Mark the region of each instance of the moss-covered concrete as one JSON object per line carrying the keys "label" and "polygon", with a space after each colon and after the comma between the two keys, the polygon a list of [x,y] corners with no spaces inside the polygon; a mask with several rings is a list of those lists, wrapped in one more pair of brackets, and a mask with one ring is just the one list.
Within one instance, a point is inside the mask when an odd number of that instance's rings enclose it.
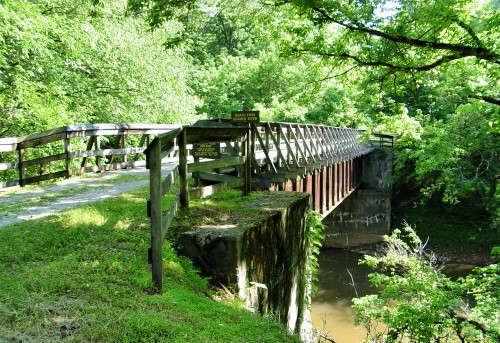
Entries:
{"label": "moss-covered concrete", "polygon": [[191,258],[215,283],[220,283],[233,290],[246,302],[247,306],[263,313],[271,312],[281,323],[286,323],[292,332],[299,332],[307,327],[308,309],[306,303],[308,298],[306,264],[307,266],[307,250],[305,232],[306,211],[309,207],[310,195],[306,193],[286,192],[265,192],[258,199],[244,203],[223,220],[207,225],[202,224],[180,234],[178,238],[181,253]]}

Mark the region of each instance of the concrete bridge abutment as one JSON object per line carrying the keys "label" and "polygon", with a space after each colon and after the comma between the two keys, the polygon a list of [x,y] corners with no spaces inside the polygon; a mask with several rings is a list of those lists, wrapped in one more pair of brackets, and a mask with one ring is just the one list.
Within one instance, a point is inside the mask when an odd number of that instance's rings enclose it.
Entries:
{"label": "concrete bridge abutment", "polygon": [[391,209],[392,187],[389,182],[392,175],[393,165],[392,149],[384,148],[379,148],[368,154],[361,157],[361,186],[348,197],[329,215],[322,221],[327,227],[324,233],[325,237],[323,246],[333,248],[346,248],[381,242],[384,235],[389,233],[391,222]]}

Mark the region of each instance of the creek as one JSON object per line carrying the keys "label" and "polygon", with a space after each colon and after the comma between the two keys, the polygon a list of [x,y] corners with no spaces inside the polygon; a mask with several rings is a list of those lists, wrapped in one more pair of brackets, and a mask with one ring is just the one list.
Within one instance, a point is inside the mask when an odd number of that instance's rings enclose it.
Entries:
{"label": "creek", "polygon": [[[361,327],[354,326],[353,318],[354,312],[351,306],[351,299],[357,296],[362,296],[376,293],[376,289],[369,285],[368,274],[373,270],[366,266],[357,264],[364,255],[346,250],[334,249],[322,249],[319,256],[318,285],[318,290],[312,304],[312,318],[314,327],[326,334],[337,343],[362,343],[366,336],[366,331]],[[443,272],[452,278],[467,275],[474,266],[461,264],[448,264]]]}

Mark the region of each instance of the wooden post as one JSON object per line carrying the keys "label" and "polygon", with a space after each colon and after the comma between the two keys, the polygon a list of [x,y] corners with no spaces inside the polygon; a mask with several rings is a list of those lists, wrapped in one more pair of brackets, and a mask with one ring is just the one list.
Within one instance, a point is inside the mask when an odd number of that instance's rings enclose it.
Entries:
{"label": "wooden post", "polygon": [[305,192],[310,193],[311,195],[311,200],[312,198],[313,193],[312,178],[312,174],[308,172],[306,174],[306,187]]}
{"label": "wooden post", "polygon": [[328,202],[327,209],[328,210],[330,210],[333,206],[334,205],[333,200],[333,165],[329,165],[327,168],[327,184],[328,189],[327,191],[328,195],[327,204]]}
{"label": "wooden post", "polygon": [[333,184],[334,190],[333,189],[334,193],[333,201],[334,205],[338,204],[339,200],[338,192],[339,188],[338,181],[338,163],[335,163],[334,166],[333,174],[333,178],[334,186]]}
{"label": "wooden post", "polygon": [[[121,137],[121,144],[123,149],[126,149],[127,146],[126,141],[126,137],[124,133]],[[123,162],[127,162],[128,160],[126,152],[125,154],[124,152],[122,160],[123,159],[122,163]]]}
{"label": "wooden post", "polygon": [[[270,150],[270,133],[267,126],[264,126],[265,138],[265,149],[268,153]],[[267,171],[271,171],[271,165],[268,165],[266,169]],[[277,162],[279,162],[278,160]]]}
{"label": "wooden post", "polygon": [[153,282],[158,292],[162,293],[163,283],[162,277],[163,275],[162,240],[162,205],[161,182],[161,143],[159,140],[154,143],[148,156],[148,164],[150,171],[150,197],[151,219],[151,248],[152,276]]}
{"label": "wooden post", "polygon": [[351,188],[351,161],[350,159],[346,161],[346,194],[348,194],[350,192]]}
{"label": "wooden post", "polygon": [[246,143],[245,152],[246,156],[245,163],[245,183],[244,194],[242,195],[246,196],[250,193],[251,189],[251,170],[252,146],[251,142],[252,138],[254,138],[252,133],[250,132],[252,131],[249,126],[249,128],[246,135]]}
{"label": "wooden post", "polygon": [[180,188],[180,199],[181,207],[186,208],[190,207],[189,206],[188,178],[187,161],[187,147],[186,149],[187,141],[186,143],[187,137],[187,130],[185,127],[184,130],[180,133],[179,138],[179,166]]}
{"label": "wooden post", "polygon": [[65,138],[64,143],[65,152],[66,156],[65,161],[65,165],[66,173],[67,177],[70,177],[70,166],[71,168],[70,159],[70,155],[71,145],[70,138]]}
{"label": "wooden post", "polygon": [[349,171],[349,177],[350,175],[349,186],[350,190],[352,190],[354,187],[354,160],[352,159],[350,160]]}
{"label": "wooden post", "polygon": [[347,171],[348,168],[347,167],[348,161],[344,161],[343,164],[343,197],[344,199],[347,195],[348,189],[347,191],[348,186]]}
{"label": "wooden post", "polygon": [[[293,155],[293,154],[292,148],[290,143],[290,150],[287,155],[288,163],[291,164],[293,157],[294,156],[297,156],[295,161],[293,161],[297,166],[298,162],[298,152],[297,150],[295,155]],[[291,132],[291,128],[288,126],[287,125],[283,126],[280,125],[280,127],[285,127],[286,129],[286,136],[284,135],[288,141],[289,142],[291,142],[291,137],[292,139]]]}
{"label": "wooden post", "polygon": [[295,187],[295,191],[299,192],[303,192],[303,180],[301,175],[297,175],[296,178]]}
{"label": "wooden post", "polygon": [[320,173],[316,168],[314,171],[314,189],[313,193],[314,201],[314,210],[320,212],[321,210],[321,190]]}
{"label": "wooden post", "polygon": [[[99,150],[100,148],[100,136],[96,136],[95,139],[95,150]],[[96,154],[95,158],[96,162],[96,166],[100,166],[100,156],[97,156]]]}
{"label": "wooden post", "polygon": [[[300,145],[304,147],[304,164],[307,164],[307,151],[305,148],[306,143],[304,142],[303,141],[301,145],[300,143],[300,133],[299,135],[300,130],[300,126],[298,124],[295,128],[295,149],[298,150],[300,149]],[[298,157],[298,153],[297,151],[297,155]]]}
{"label": "wooden post", "polygon": [[26,185],[25,176],[24,157],[24,148],[20,148],[18,151],[18,155],[19,163],[18,162],[19,170],[19,184],[22,188],[23,187]]}
{"label": "wooden post", "polygon": [[[280,131],[278,127],[276,127],[276,149],[279,151],[281,151],[281,136]],[[283,156],[282,155],[282,160],[284,166],[287,162],[287,159]],[[280,167],[283,165],[279,162],[279,158],[278,160],[278,166]],[[273,133],[271,130],[271,134]]]}
{"label": "wooden post", "polygon": [[321,174],[321,203],[322,213],[326,213],[328,208],[327,205],[327,175],[328,175],[326,166],[325,165],[322,169]]}
{"label": "wooden post", "polygon": [[339,189],[339,203],[342,199],[343,200],[344,193],[343,188],[344,190],[343,181],[343,164],[345,163],[341,162],[339,164],[339,183],[338,181]]}

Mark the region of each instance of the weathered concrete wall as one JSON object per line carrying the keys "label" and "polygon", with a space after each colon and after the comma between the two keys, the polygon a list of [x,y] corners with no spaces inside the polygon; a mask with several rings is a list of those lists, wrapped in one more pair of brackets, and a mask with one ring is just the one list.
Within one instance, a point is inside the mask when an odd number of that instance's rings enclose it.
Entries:
{"label": "weathered concrete wall", "polygon": [[362,170],[361,175],[362,185],[341,204],[331,215],[324,219],[326,226],[324,247],[344,248],[380,242],[385,234],[389,234],[391,215],[391,206],[392,188],[388,182],[392,174],[392,150],[380,149],[362,157]]}
{"label": "weathered concrete wall", "polygon": [[309,298],[309,291],[307,287],[306,259],[307,251],[305,232],[306,211],[309,207],[310,195],[306,193],[286,192],[264,192],[261,198],[245,204],[240,207],[237,213],[218,225],[194,227],[191,231],[181,234],[179,238],[181,253],[189,257],[207,274],[215,281],[235,290],[248,306],[262,313],[272,312],[279,321],[288,325],[291,332],[299,333],[303,336],[310,332],[309,308],[305,305]]}

